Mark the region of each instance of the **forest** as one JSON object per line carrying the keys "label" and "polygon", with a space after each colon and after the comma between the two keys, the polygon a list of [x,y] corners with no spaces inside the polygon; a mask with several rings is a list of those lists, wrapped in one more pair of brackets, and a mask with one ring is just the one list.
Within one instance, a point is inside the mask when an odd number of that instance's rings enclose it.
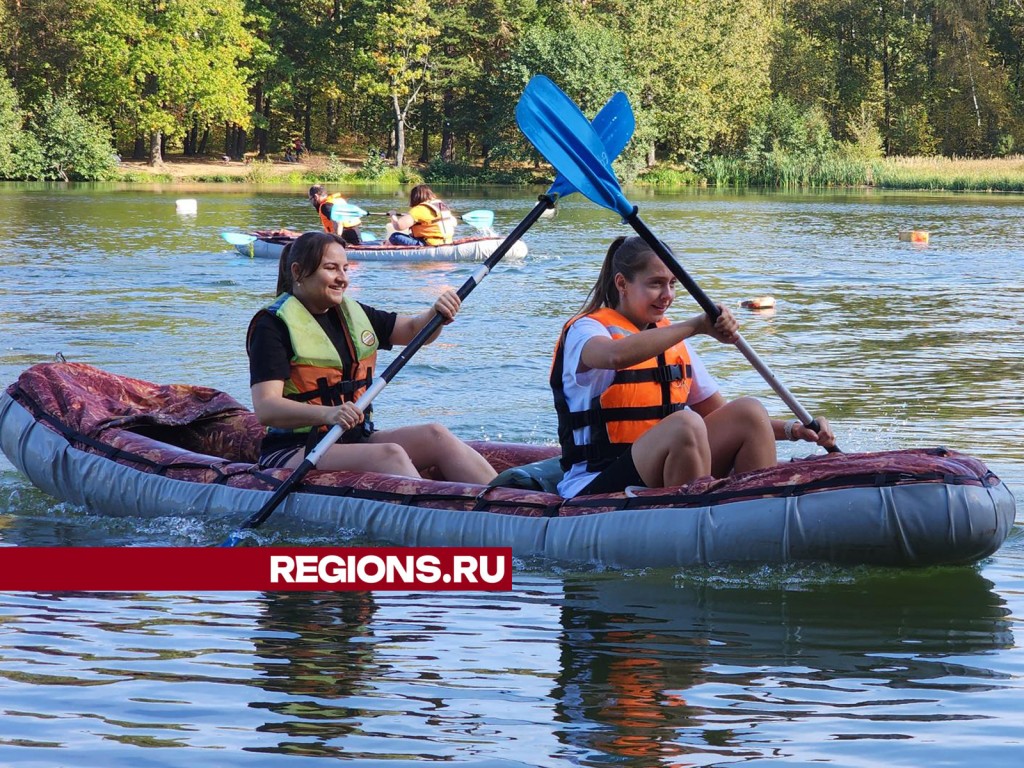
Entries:
{"label": "forest", "polygon": [[420,165],[443,176],[446,168],[469,168],[489,179],[510,178],[537,159],[516,128],[512,110],[532,74],[548,74],[591,116],[615,90],[626,91],[636,114],[638,131],[616,169],[625,179],[661,171],[721,183],[799,182],[810,171],[840,184],[873,159],[900,157],[1002,158],[1019,153],[1024,136],[1024,0],[414,0],[0,0],[0,178],[73,180],[110,178],[119,155],[159,164],[167,154],[265,157],[283,153],[297,141],[315,153],[358,152],[371,164]]}

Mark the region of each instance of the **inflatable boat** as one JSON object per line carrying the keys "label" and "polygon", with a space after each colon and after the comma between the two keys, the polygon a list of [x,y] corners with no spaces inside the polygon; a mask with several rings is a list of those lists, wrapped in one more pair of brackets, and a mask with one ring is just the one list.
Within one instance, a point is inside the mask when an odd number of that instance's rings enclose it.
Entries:
{"label": "inflatable boat", "polygon": [[[504,238],[496,236],[485,236],[459,239],[450,244],[434,246],[399,246],[386,243],[354,245],[345,246],[350,261],[443,261],[484,262],[497,248]],[[299,235],[293,232],[267,231],[255,231],[253,235],[234,238],[232,243],[237,252],[246,257],[255,258],[278,259],[285,245],[295,239]],[[521,241],[517,241],[506,254],[506,258],[521,259],[527,255],[527,245]]]}
{"label": "inflatable boat", "polygon": [[[1009,534],[1016,513],[1010,490],[978,459],[939,448],[813,457],[723,479],[703,478],[684,486],[564,499],[552,491],[558,475],[556,446],[475,442],[501,474],[488,486],[370,473],[312,471],[265,525],[278,528],[312,523],[338,532],[339,543],[354,535],[383,543],[413,546],[510,546],[517,557],[628,568],[675,567],[712,564],[817,562],[909,566],[971,563],[992,554]],[[265,502],[290,471],[261,469],[255,462],[263,430],[251,412],[225,393],[200,386],[158,385],[105,372],[84,364],[62,362],[36,365],[26,370],[0,397],[0,447],[13,464],[45,493],[98,514],[136,517],[199,516],[239,524]]]}

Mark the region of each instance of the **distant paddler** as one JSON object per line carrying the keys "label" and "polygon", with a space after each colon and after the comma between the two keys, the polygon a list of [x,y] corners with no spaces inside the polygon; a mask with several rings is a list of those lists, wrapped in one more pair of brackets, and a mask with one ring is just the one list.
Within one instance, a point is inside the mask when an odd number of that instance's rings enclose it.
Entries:
{"label": "distant paddler", "polygon": [[342,205],[347,203],[346,199],[338,193],[328,194],[323,185],[314,185],[309,188],[308,196],[310,201],[320,218],[325,232],[340,235],[345,242],[354,245],[359,245],[361,241],[361,220],[357,218],[344,219],[340,221],[332,220],[331,215],[334,204]]}

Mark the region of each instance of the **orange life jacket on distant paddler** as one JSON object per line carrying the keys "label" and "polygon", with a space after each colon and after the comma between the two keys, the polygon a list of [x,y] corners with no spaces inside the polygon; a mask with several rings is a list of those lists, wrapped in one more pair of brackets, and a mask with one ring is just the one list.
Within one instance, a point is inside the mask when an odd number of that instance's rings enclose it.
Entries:
{"label": "orange life jacket on distant paddler", "polygon": [[353,228],[361,225],[361,220],[357,218],[345,220],[337,222],[324,213],[324,206],[328,204],[345,204],[347,201],[341,194],[335,193],[326,197],[317,207],[317,212],[320,218],[325,232],[335,234],[339,234],[342,229],[347,228]]}

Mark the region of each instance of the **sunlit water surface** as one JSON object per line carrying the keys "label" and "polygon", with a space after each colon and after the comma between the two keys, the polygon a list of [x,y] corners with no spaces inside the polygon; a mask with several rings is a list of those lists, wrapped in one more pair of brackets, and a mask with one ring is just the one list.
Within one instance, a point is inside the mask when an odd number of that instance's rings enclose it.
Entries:
{"label": "sunlit water surface", "polygon": [[[396,766],[429,761],[488,766],[643,766],[757,764],[1018,766],[1024,751],[1024,661],[1020,626],[1024,540],[1017,526],[1000,552],[975,568],[910,571],[817,567],[638,572],[569,571],[559,563],[518,563],[511,594],[0,594],[0,765],[280,765],[292,758]],[[979,456],[1010,485],[1024,510],[1024,341],[1018,316],[1024,303],[1024,198],[876,193],[651,195],[631,192],[645,221],[669,243],[709,296],[736,309],[748,340],[810,411],[830,416],[846,451],[943,445]],[[186,382],[216,387],[249,404],[243,336],[250,316],[274,294],[275,264],[239,257],[218,236],[222,230],[316,225],[301,189],[48,188],[0,186],[0,384],[56,354],[159,383]],[[627,230],[612,214],[573,197],[528,234],[529,257],[502,265],[472,294],[457,322],[414,358],[375,403],[379,421],[391,425],[438,419],[463,437],[552,443],[555,421],[545,383],[552,345],[565,318],[583,302],[610,238]],[[208,545],[224,539],[224,526],[199,519],[112,520],[57,503],[32,487],[0,456],[0,541],[7,545]],[[408,313],[425,309],[442,287],[463,284],[469,264],[364,264],[353,266],[354,293],[367,303]],[[727,395],[755,394],[779,417],[785,411],[739,353],[702,340],[699,344]],[[443,190],[455,209],[492,208],[506,232],[533,206],[531,192]],[[259,535],[265,544],[323,544],[338,541],[328,532],[270,526]],[[389,191],[350,194],[370,210],[402,205]],[[767,293],[779,301],[772,315],[741,311],[738,302]],[[898,242],[897,231],[929,230],[929,246]],[[196,216],[176,215],[178,197],[198,199]],[[696,313],[694,303],[681,294],[674,314]],[[785,445],[782,458],[807,451]]]}

